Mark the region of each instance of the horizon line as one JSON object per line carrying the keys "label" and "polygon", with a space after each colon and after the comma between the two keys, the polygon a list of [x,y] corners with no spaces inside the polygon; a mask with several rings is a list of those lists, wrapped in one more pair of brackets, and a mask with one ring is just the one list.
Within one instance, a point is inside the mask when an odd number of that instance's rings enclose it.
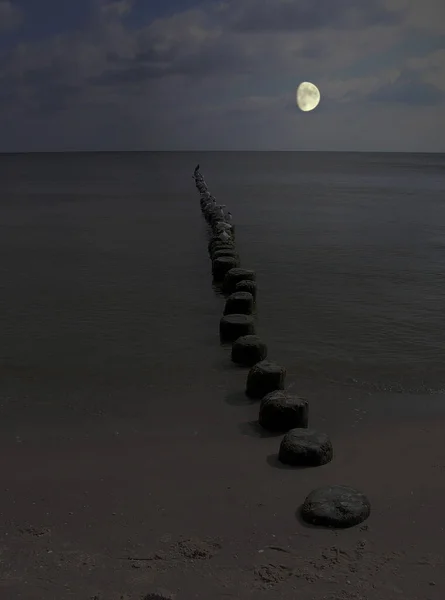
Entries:
{"label": "horizon line", "polygon": [[25,151],[0,151],[0,156],[5,155],[40,154],[92,154],[107,153],[111,154],[128,153],[223,153],[251,153],[255,152],[262,153],[271,153],[276,152],[285,153],[337,153],[350,154],[354,153],[373,154],[445,154],[445,150],[436,151],[432,150],[428,151],[386,150],[257,150],[204,150],[199,150],[47,150]]}

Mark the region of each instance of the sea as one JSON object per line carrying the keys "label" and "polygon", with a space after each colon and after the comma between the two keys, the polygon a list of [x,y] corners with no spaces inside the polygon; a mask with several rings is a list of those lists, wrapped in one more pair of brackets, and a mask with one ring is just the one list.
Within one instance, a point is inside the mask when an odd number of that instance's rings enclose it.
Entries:
{"label": "sea", "polygon": [[223,368],[218,328],[224,301],[213,288],[207,247],[208,229],[200,211],[199,198],[192,175],[197,162],[213,196],[232,213],[242,266],[258,272],[257,330],[269,349],[269,357],[282,363],[298,389],[299,377],[321,385],[333,383],[394,392],[442,392],[445,387],[445,154],[285,152],[107,152],[101,153],[0,154],[0,412],[6,420],[10,411],[41,411],[82,406],[99,415],[112,402],[115,412],[140,397],[173,386],[186,390],[198,377],[203,385],[212,374],[201,368],[203,357],[211,356],[212,372]]}

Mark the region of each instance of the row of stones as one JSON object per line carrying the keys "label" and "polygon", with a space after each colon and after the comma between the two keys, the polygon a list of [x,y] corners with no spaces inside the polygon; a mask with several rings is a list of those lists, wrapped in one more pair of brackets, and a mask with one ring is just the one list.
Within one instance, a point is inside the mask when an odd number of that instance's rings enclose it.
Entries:
{"label": "row of stones", "polygon": [[[241,268],[239,256],[235,244],[235,227],[224,218],[224,212],[216,204],[199,172],[195,172],[195,181],[201,196],[200,202],[202,212],[212,231],[208,247],[214,282],[221,287],[221,291],[227,296],[220,324],[220,341],[232,343],[231,358],[234,363],[250,368],[247,378],[245,393],[248,397],[261,400],[259,410],[259,425],[268,430],[285,433],[279,448],[278,459],[284,464],[301,467],[319,466],[329,463],[333,458],[333,446],[327,434],[309,429],[309,406],[307,401],[285,391],[286,368],[267,360],[267,346],[255,333],[255,321],[253,315],[257,292],[255,271]],[[309,494],[303,504],[301,512],[303,519],[312,524],[334,527],[349,527],[364,521],[370,515],[370,503],[363,493],[347,486],[338,485],[317,489]]]}

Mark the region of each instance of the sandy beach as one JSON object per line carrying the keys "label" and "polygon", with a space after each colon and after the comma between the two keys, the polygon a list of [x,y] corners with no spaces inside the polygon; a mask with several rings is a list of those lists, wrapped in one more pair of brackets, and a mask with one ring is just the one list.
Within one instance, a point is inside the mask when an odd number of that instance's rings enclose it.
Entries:
{"label": "sandy beach", "polygon": [[[312,382],[299,381],[298,391],[311,402],[312,425],[331,434],[335,451],[334,461],[324,467],[311,469],[279,468],[276,458],[280,436],[265,436],[256,425],[258,403],[247,400],[242,392],[246,371],[231,367],[226,356],[225,370],[215,371],[212,390],[197,378],[180,395],[166,385],[150,391],[151,401],[136,419],[129,414],[94,416],[87,410],[66,426],[47,423],[43,408],[41,422],[20,423],[20,417],[3,432],[0,469],[3,475],[1,501],[1,596],[10,600],[67,599],[104,600],[138,600],[155,591],[180,600],[214,598],[285,598],[347,600],[439,600],[445,596],[445,576],[443,568],[445,447],[443,440],[444,415],[437,396],[373,395],[344,385],[316,391]],[[355,486],[370,496],[373,514],[363,525],[342,532],[307,527],[298,518],[297,509],[311,489],[331,482]],[[163,400],[153,409],[153,396]],[[202,355],[201,366],[211,369]]]}

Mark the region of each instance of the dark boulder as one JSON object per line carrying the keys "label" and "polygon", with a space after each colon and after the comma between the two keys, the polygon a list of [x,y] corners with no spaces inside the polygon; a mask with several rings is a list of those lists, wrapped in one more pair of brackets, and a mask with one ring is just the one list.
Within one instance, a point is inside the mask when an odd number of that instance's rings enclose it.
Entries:
{"label": "dark boulder", "polygon": [[235,287],[237,283],[243,280],[250,280],[255,281],[256,277],[256,271],[239,268],[232,268],[226,275],[224,279],[223,286],[223,290],[227,293],[232,293],[235,291]]}
{"label": "dark boulder", "polygon": [[370,516],[371,510],[370,500],[361,492],[350,487],[341,485],[334,485],[320,488],[313,491],[307,496],[301,509],[301,516],[307,522],[314,525],[337,528],[348,528],[359,524],[364,521]]}
{"label": "dark boulder", "polygon": [[265,343],[261,341],[259,337],[255,335],[247,335],[237,339],[232,347],[231,358],[232,361],[242,366],[250,367],[263,360],[267,357],[267,347]]}
{"label": "dark boulder", "polygon": [[222,317],[220,321],[220,337],[223,342],[233,342],[242,336],[253,334],[255,333],[255,323],[253,318],[251,315],[237,314],[230,314]]}
{"label": "dark boulder", "polygon": [[233,268],[239,265],[240,263],[238,258],[234,256],[223,256],[218,258],[217,258],[212,261],[212,271],[213,277],[215,281],[222,281],[226,273]]}
{"label": "dark boulder", "polygon": [[213,261],[217,258],[224,256],[231,256],[236,258],[240,258],[236,251],[233,247],[229,247],[227,248],[221,248],[213,252],[212,251],[211,257]]}
{"label": "dark boulder", "polygon": [[301,426],[297,426],[298,428],[291,429],[284,437],[280,446],[278,458],[281,463],[296,466],[320,466],[326,464],[332,460],[333,456],[333,449],[332,444],[329,438],[326,434],[310,429],[301,428]]}
{"label": "dark boulder", "polygon": [[203,212],[205,219],[209,222],[210,222],[216,213],[216,210],[213,204],[210,204],[205,208]]}
{"label": "dark boulder", "polygon": [[[223,256],[231,256],[235,257],[239,259],[239,256],[234,246],[230,246],[223,245],[219,246],[216,246],[214,251],[210,252],[210,259],[213,260],[219,257],[214,255],[218,252],[222,251],[226,252]],[[230,254],[228,253],[227,252],[230,252]]]}
{"label": "dark boulder", "polygon": [[231,240],[227,240],[225,241],[221,239],[219,239],[210,244],[209,245],[208,251],[210,255],[214,252],[220,249],[224,249],[229,248],[235,250],[235,243]]}
{"label": "dark boulder", "polygon": [[264,397],[261,401],[259,412],[259,424],[264,428],[270,431],[278,431],[285,432],[295,428],[306,428],[308,425],[309,406],[307,401],[302,399],[295,395],[291,395],[287,391],[275,390]]}
{"label": "dark boulder", "polygon": [[212,230],[217,234],[222,231],[227,231],[230,235],[232,228],[232,226],[226,222],[220,220],[212,224]]}
{"label": "dark boulder", "polygon": [[242,291],[251,293],[255,301],[256,298],[257,292],[257,286],[255,281],[251,280],[242,280],[235,284],[235,292]]}
{"label": "dark boulder", "polygon": [[217,233],[216,235],[214,232],[214,238],[220,242],[227,243],[234,243],[234,239],[228,232],[224,231]]}
{"label": "dark boulder", "polygon": [[250,293],[246,292],[235,292],[228,297],[225,304],[224,311],[224,315],[231,314],[252,314],[254,304],[253,297]]}
{"label": "dark boulder", "polygon": [[246,387],[246,395],[252,398],[261,399],[272,391],[284,389],[284,385],[286,373],[286,369],[274,362],[263,360],[252,367],[248,373]]}
{"label": "dark boulder", "polygon": [[209,241],[208,246],[208,251],[211,252],[214,248],[216,246],[221,245],[230,246],[234,247],[234,242],[232,239],[224,241],[218,236],[212,236]]}

